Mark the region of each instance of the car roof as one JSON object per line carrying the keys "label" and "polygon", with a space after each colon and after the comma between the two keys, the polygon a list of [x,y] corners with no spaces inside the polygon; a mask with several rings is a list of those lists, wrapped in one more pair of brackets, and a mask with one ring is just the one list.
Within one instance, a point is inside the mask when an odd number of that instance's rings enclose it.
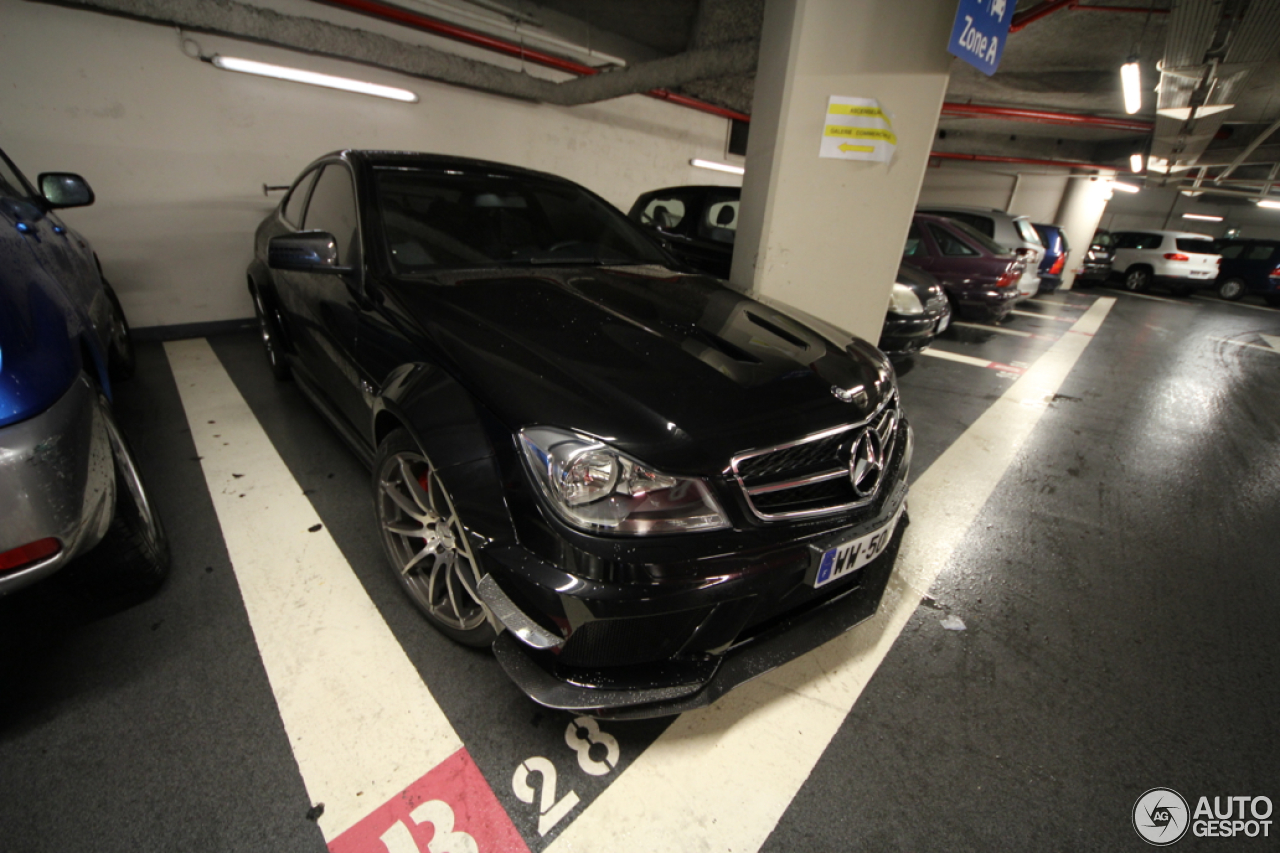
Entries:
{"label": "car roof", "polygon": [[424,152],[358,149],[344,149],[330,152],[317,158],[308,168],[322,161],[336,159],[374,166],[445,168],[482,169],[513,176],[520,176],[566,183],[573,183],[561,176],[494,161]]}
{"label": "car roof", "polygon": [[970,213],[993,214],[1001,216],[1006,216],[1012,219],[1030,219],[1024,215],[1014,214],[994,208],[976,206],[924,204],[918,206],[917,210],[926,211],[950,211]]}
{"label": "car roof", "polygon": [[1177,231],[1173,230],[1149,229],[1124,229],[1126,230],[1113,232],[1118,234],[1125,233],[1156,234],[1178,238],[1212,240],[1216,239],[1209,235],[1201,233]]}

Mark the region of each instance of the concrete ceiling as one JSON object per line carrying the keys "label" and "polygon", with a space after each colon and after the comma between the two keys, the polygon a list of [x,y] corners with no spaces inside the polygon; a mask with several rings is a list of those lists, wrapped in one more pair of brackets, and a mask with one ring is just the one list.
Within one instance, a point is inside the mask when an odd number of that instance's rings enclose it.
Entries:
{"label": "concrete ceiling", "polygon": [[[1105,0],[1106,10],[1064,0],[1022,0],[997,73],[989,78],[961,61],[954,61],[947,100],[934,149],[941,154],[1023,158],[1125,167],[1135,151],[1164,159],[1166,165],[1147,180],[1172,183],[1219,178],[1217,189],[1260,191],[1277,177],[1280,146],[1280,0]],[[36,0],[81,7],[199,31],[220,33],[359,62],[509,96],[571,106],[643,91],[744,117],[750,113],[764,0],[322,0]],[[542,51],[538,63],[570,72],[570,79],[554,80],[486,60],[497,41],[506,42],[525,63],[521,45]],[[1035,110],[1109,119],[1110,123],[1062,118],[1051,123],[957,114],[964,105]],[[1143,108],[1133,117],[1124,114],[1118,70],[1133,56],[1142,66]],[[490,42],[484,52],[457,48],[450,26],[481,32]],[[1230,107],[1207,117],[1200,111],[1221,104]],[[446,39],[423,43],[422,30]]]}

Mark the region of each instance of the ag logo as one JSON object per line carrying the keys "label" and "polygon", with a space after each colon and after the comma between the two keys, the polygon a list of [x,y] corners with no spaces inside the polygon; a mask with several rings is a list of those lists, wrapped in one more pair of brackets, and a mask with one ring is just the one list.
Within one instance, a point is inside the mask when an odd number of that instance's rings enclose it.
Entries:
{"label": "ag logo", "polygon": [[1132,818],[1133,825],[1139,836],[1154,846],[1168,846],[1180,840],[1188,829],[1190,816],[1186,801],[1179,793],[1167,788],[1154,788],[1145,792],[1134,804]]}

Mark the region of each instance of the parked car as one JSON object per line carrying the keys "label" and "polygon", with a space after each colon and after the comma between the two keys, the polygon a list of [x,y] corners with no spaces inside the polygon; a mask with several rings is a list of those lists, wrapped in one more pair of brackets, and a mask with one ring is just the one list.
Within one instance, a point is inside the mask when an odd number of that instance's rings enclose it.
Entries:
{"label": "parked car", "polygon": [[1221,258],[1216,284],[1218,295],[1225,300],[1236,301],[1248,293],[1260,294],[1272,307],[1280,307],[1280,241],[1252,239],[1228,239],[1218,241],[1217,245]]}
{"label": "parked car", "polygon": [[1075,280],[1076,286],[1085,286],[1090,284],[1106,282],[1111,275],[1115,243],[1114,236],[1108,231],[1099,228],[1094,235]]}
{"label": "parked car", "polygon": [[1039,292],[1048,293],[1057,290],[1061,285],[1064,271],[1070,249],[1065,233],[1061,227],[1055,225],[1032,223],[1046,249],[1038,269],[1040,280]]}
{"label": "parked car", "polygon": [[952,308],[943,288],[933,276],[924,270],[904,260],[900,264],[891,293],[889,307],[878,344],[879,348],[893,359],[905,358],[922,350],[950,326]]}
{"label": "parked car", "polygon": [[928,272],[942,285],[958,314],[974,319],[997,322],[1005,318],[1019,298],[1018,284],[1027,262],[1020,256],[1008,251],[964,222],[948,218],[917,213],[914,217],[904,249],[904,259]]}
{"label": "parked car", "polygon": [[1003,251],[1018,254],[1025,261],[1017,287],[1020,300],[1030,298],[1038,292],[1040,285],[1039,267],[1045,248],[1029,217],[1011,214],[991,208],[945,205],[921,205],[916,212],[950,218],[965,223],[1000,246]]}
{"label": "parked car", "polygon": [[423,154],[342,151],[310,164],[258,231],[248,276],[271,369],[294,377],[373,471],[373,504],[390,570],[435,628],[463,644],[490,647],[514,683],[541,705],[597,714],[655,717],[708,703],[731,686],[785,662],[873,613],[886,580],[903,508],[912,443],[889,360],[869,343],[743,296],[708,276],[673,272],[663,251],[620,211],[566,179],[495,163]]}
{"label": "parked car", "polygon": [[1111,269],[1120,275],[1125,289],[1134,292],[1146,291],[1153,285],[1165,288],[1175,295],[1185,296],[1197,289],[1211,286],[1217,277],[1219,256],[1213,238],[1207,235],[1176,231],[1120,231],[1112,233],[1116,244]]}
{"label": "parked car", "polygon": [[[628,217],[645,228],[679,261],[690,268],[725,280],[729,276],[738,218],[740,188],[716,186],[677,186],[651,191],[640,195],[632,207]],[[899,267],[878,345],[893,359],[908,358],[924,348],[950,323],[950,307],[941,288],[923,271],[904,264]]]}
{"label": "parked car", "polygon": [[93,203],[94,195],[82,177],[68,173],[41,173],[34,188],[6,155],[0,151],[0,594],[10,593],[64,570],[77,573],[82,586],[100,592],[136,592],[156,587],[169,568],[167,539],[138,473],[137,465],[111,411],[112,371],[118,377],[132,372],[133,352],[126,321],[86,239],[65,225],[54,211]]}

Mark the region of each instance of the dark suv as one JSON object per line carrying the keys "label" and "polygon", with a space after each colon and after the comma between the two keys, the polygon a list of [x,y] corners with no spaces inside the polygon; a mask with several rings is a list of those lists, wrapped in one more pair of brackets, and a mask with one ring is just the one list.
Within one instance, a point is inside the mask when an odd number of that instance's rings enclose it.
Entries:
{"label": "dark suv", "polygon": [[1221,258],[1219,272],[1215,284],[1218,294],[1223,300],[1237,301],[1248,293],[1260,294],[1272,307],[1280,307],[1280,240],[1230,239],[1218,242]]}

